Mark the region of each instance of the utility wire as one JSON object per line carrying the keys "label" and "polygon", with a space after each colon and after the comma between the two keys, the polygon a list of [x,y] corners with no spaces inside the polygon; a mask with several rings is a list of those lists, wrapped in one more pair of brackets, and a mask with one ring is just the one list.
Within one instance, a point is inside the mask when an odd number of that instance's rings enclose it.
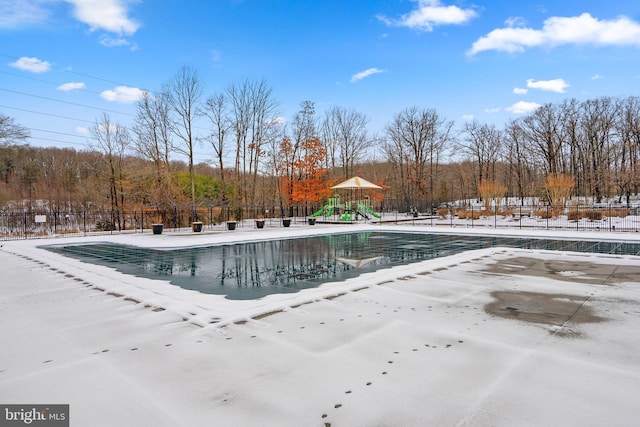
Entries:
{"label": "utility wire", "polygon": [[46,130],[34,128],[26,128],[32,131],[42,132],[55,134],[64,136],[68,136],[72,137],[90,139],[98,139],[94,137],[89,135],[79,135],[61,132],[55,131]]}
{"label": "utility wire", "polygon": [[134,117],[136,116],[134,114],[122,112],[114,110],[106,109],[68,101],[65,101],[53,98],[28,93],[9,89],[4,88],[0,88],[0,92],[1,91],[32,97],[65,104],[77,106],[85,108],[93,109],[105,112],[108,112]]}
{"label": "utility wire", "polygon": [[[20,95],[28,96],[55,102],[96,110],[103,112],[109,112],[131,117],[137,117],[134,114],[77,103],[28,93],[4,88],[0,88],[0,91],[8,92]],[[133,87],[124,83],[88,74],[72,71],[67,69],[54,66],[50,66],[51,69],[78,76],[121,86]],[[92,121],[49,113],[41,111],[37,111],[16,107],[0,105],[0,108],[6,108],[25,112],[87,123],[94,124]],[[58,87],[64,83],[58,83],[29,76],[26,76],[2,70],[0,70],[0,73],[39,82],[44,83]],[[95,139],[95,137],[76,135],[60,132],[31,128],[26,128],[30,130],[74,137],[81,137],[89,139]],[[85,145],[75,142],[63,141],[39,137],[30,136],[31,139],[78,145]],[[18,57],[0,52],[0,56],[18,61]],[[100,93],[83,88],[77,90],[80,91],[100,95]],[[212,153],[204,153],[194,152],[194,155],[206,156]],[[208,129],[195,126],[194,129],[208,131]],[[150,93],[158,93],[145,89],[140,89]]]}
{"label": "utility wire", "polygon": [[49,113],[37,111],[15,107],[8,106],[4,105],[0,105],[0,108],[4,108],[11,109],[24,112],[49,116],[59,118],[71,120],[88,123],[92,124],[94,123],[93,121],[76,118]]}
{"label": "utility wire", "polygon": [[[54,86],[59,87],[65,83],[58,83],[25,75],[21,75],[16,73],[9,72],[4,70],[0,70],[0,73],[8,75],[19,78],[48,84]],[[100,93],[95,91],[90,90],[83,87],[83,88],[74,89],[74,91],[79,91],[93,94],[100,95]]]}
{"label": "utility wire", "polygon": [[70,144],[74,145],[85,146],[86,148],[86,144],[78,142],[65,141],[47,138],[30,136],[29,138],[32,139],[45,141],[61,143],[62,144]]}
{"label": "utility wire", "polygon": [[[92,79],[109,83],[124,86],[129,86],[129,85],[119,82],[112,80],[107,79],[100,77],[94,76],[87,74],[77,72],[64,68],[54,66],[50,65],[51,69],[62,72]],[[10,59],[19,60],[20,58],[0,52],[0,56],[5,57]],[[153,92],[152,90],[148,92]],[[145,90],[147,89],[142,89]]]}

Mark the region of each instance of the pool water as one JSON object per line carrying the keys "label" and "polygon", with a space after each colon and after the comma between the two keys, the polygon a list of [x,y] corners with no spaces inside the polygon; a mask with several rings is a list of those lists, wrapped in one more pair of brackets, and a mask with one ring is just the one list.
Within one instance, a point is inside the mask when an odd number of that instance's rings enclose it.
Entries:
{"label": "pool water", "polygon": [[451,255],[469,250],[500,246],[504,247],[629,255],[640,255],[640,244],[612,242],[575,241],[544,239],[527,239],[500,237],[388,232],[360,232],[285,239],[167,250],[152,249],[107,243],[44,246],[49,250],[90,263],[112,267],[123,273],[153,279],[168,280],[174,285],[204,293],[225,295],[229,299],[256,299],[273,293],[291,293],[332,281],[341,281],[383,268]]}

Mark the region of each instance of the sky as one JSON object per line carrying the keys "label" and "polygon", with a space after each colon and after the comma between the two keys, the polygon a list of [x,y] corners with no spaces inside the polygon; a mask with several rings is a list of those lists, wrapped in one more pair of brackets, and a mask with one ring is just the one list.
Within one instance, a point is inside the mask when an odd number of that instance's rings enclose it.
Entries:
{"label": "sky", "polygon": [[368,117],[368,133],[382,136],[386,125],[402,110],[413,106],[434,110],[459,126],[472,119],[502,127],[509,121],[530,112],[541,104],[613,96],[640,96],[640,3],[634,0],[513,2],[493,0],[334,0],[314,1],[218,0],[213,1],[139,0],[0,0],[0,111],[31,131],[31,146],[62,146],[82,149],[91,138],[87,131],[104,112],[121,125],[130,125],[135,115],[135,103],[144,91],[158,91],[183,65],[196,70],[204,83],[206,97],[246,80],[266,80],[279,104],[278,116],[289,122],[305,100],[314,101],[319,117],[332,106],[354,109]]}

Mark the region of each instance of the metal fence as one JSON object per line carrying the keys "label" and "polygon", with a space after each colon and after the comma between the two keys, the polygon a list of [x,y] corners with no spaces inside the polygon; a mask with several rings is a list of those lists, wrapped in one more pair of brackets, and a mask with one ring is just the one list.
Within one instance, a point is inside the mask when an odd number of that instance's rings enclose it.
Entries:
{"label": "metal fence", "polygon": [[586,231],[615,231],[636,232],[640,231],[640,207],[623,207],[618,205],[594,206],[573,206],[567,207],[547,206],[496,206],[488,209],[484,207],[434,208],[429,213],[422,213],[415,211],[402,214],[392,213],[383,214],[383,221],[387,222],[394,221],[398,223],[405,223],[409,222],[414,225],[424,225],[458,227],[471,227],[533,229]]}
{"label": "metal fence", "polygon": [[163,224],[164,231],[175,231],[192,228],[194,222],[201,223],[202,230],[225,229],[225,222],[237,220],[241,228],[243,219],[264,218],[269,226],[279,225],[281,218],[290,217],[294,224],[300,221],[306,221],[306,217],[315,211],[311,206],[271,207],[267,209],[263,206],[242,207],[216,206],[203,207],[177,206],[144,209],[131,211],[110,211],[100,210],[69,212],[32,211],[8,211],[0,212],[0,240],[32,239],[69,236],[82,236],[102,234],[132,233],[151,232],[154,224]]}
{"label": "metal fence", "polygon": [[[98,210],[74,212],[12,211],[0,212],[0,240],[9,240],[124,233],[151,233],[154,224],[160,223],[167,232],[191,229],[195,221],[205,230],[226,230],[225,223],[232,220],[238,221],[238,227],[254,227],[253,218],[264,218],[268,227],[282,226],[281,218],[290,217],[293,224],[307,223],[307,218],[316,211],[316,207],[301,205],[286,207],[215,207],[174,207],[162,209],[145,209],[127,212],[115,212]],[[414,209],[408,212],[403,212],[389,208],[379,211],[380,219],[372,216],[367,218],[355,217],[353,221],[344,221],[340,211],[328,216],[319,216],[314,220],[318,223],[348,224],[365,220],[373,224],[395,224],[431,226],[501,228],[594,231],[640,232],[640,207],[624,207],[611,205],[586,207],[516,206],[485,208],[476,207],[456,208],[428,208],[428,212],[420,212]]]}

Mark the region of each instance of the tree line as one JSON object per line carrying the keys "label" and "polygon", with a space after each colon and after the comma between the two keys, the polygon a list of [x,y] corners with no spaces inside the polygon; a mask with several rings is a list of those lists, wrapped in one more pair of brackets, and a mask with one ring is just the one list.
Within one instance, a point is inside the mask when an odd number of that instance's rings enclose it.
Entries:
{"label": "tree line", "polygon": [[[37,148],[26,145],[30,131],[0,113],[0,207],[60,211],[99,208],[118,213],[167,201],[195,207],[202,203],[232,206],[288,206],[301,203],[320,203],[331,195],[330,185],[354,175],[361,175],[385,188],[374,197],[383,198],[397,209],[422,208],[456,200],[481,199],[485,188],[504,188],[504,195],[518,198],[522,203],[530,196],[549,197],[548,176],[562,176],[571,178],[571,196],[584,196],[599,202],[609,196],[628,204],[640,185],[638,158],[640,154],[640,99],[636,97],[604,97],[582,101],[568,99],[558,104],[546,103],[533,112],[505,124],[503,128],[473,120],[457,126],[432,108],[409,107],[395,114],[379,135],[367,133],[368,117],[357,110],[334,106],[318,115],[314,101],[305,100],[288,124],[279,117],[279,103],[266,80],[245,80],[208,95],[198,71],[184,66],[156,93],[147,92],[138,103],[135,120],[128,127],[112,120],[106,112],[99,116],[90,130],[91,138],[83,151],[66,148]],[[195,160],[203,150],[211,159],[205,163]]]}

